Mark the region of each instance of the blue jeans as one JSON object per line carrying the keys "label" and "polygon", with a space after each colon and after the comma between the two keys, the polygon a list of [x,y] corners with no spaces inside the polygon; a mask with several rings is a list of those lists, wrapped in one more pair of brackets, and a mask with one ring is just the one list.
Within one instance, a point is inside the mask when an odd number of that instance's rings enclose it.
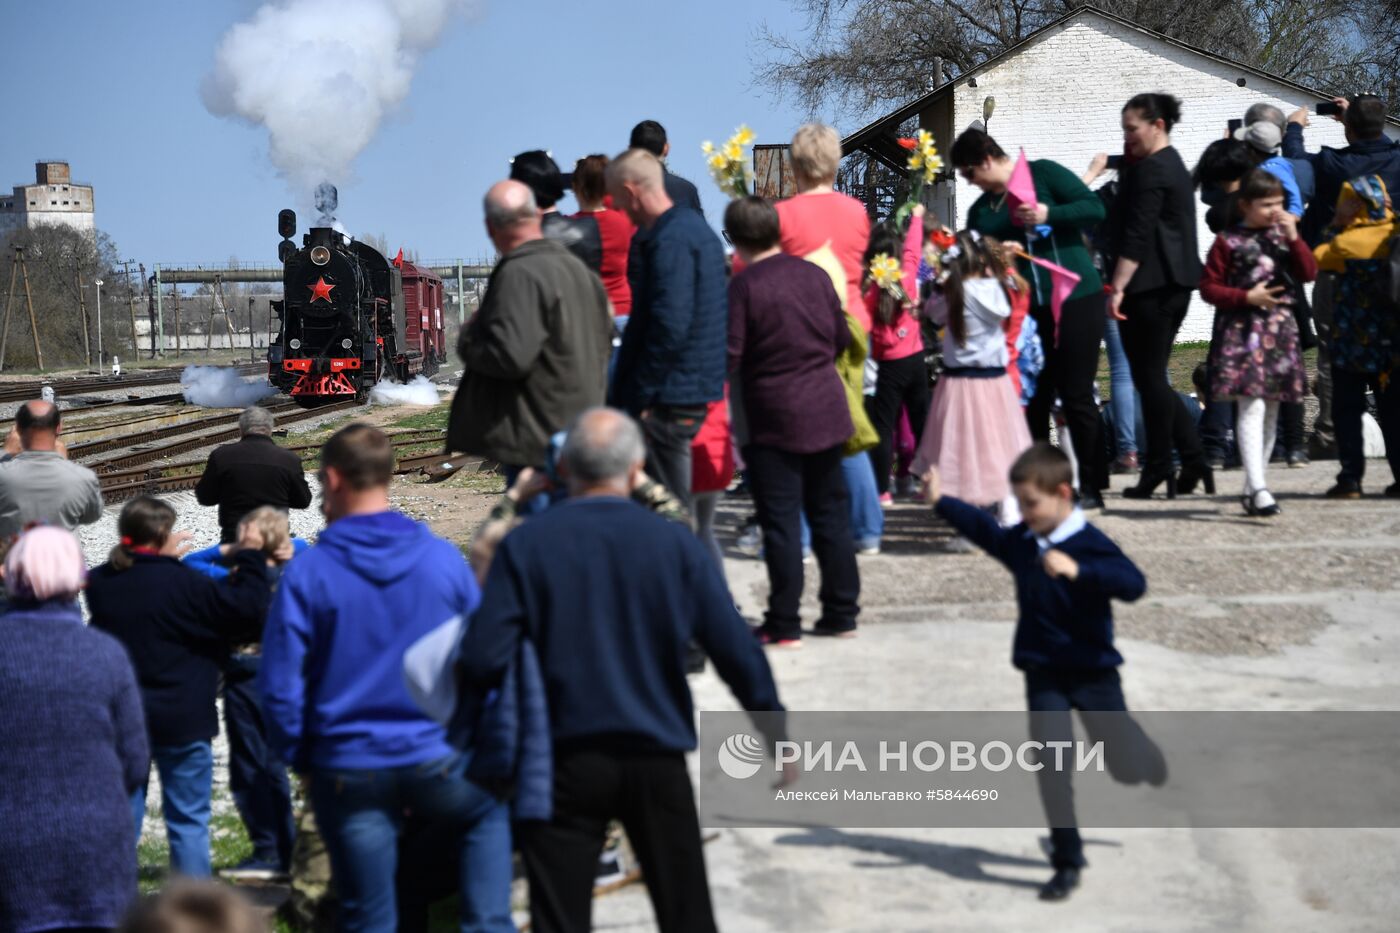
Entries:
{"label": "blue jeans", "polygon": [[[212,744],[206,740],[179,746],[154,746],[150,752],[161,779],[162,809],[168,834],[170,867],[173,872],[196,878],[210,877],[211,871],[209,829],[213,767]],[[131,802],[138,843],[146,807],[147,784],[143,783],[132,795]]]}
{"label": "blue jeans", "polygon": [[[842,469],[850,500],[852,536],[857,549],[880,545],[884,526],[884,513],[880,506],[873,465],[867,452],[843,458]],[[811,534],[805,511],[801,517],[801,546],[804,554],[811,550]]]}
{"label": "blue jeans", "polygon": [[399,858],[398,841],[407,810],[414,818],[460,834],[461,862],[459,872],[461,930],[483,933],[514,933],[510,910],[511,840],[508,806],[465,777],[469,756],[457,754],[416,766],[379,770],[314,770],[310,777],[310,797],[318,826],[324,838],[340,898],[337,928],[346,931],[394,931],[399,923],[395,878]]}
{"label": "blue jeans", "polygon": [[879,545],[883,534],[884,514],[880,504],[874,469],[869,455],[863,452],[843,459],[842,469],[850,498],[852,535],[858,548]]}
{"label": "blue jeans", "polygon": [[278,866],[284,870],[290,865],[294,835],[294,827],[289,783],[285,767],[270,747],[256,682],[260,659],[258,655],[232,654],[224,667],[224,718],[229,744],[229,785],[236,807],[248,833],[256,860]]}
{"label": "blue jeans", "polygon": [[1110,413],[1113,424],[1116,456],[1137,452],[1136,431],[1139,403],[1128,360],[1122,344],[1117,319],[1107,318],[1105,324],[1104,339],[1110,371]]}

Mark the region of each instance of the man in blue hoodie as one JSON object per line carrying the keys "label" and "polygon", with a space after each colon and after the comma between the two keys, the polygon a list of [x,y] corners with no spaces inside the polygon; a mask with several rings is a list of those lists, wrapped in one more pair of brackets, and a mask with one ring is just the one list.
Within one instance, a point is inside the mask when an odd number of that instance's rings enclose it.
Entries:
{"label": "man in blue hoodie", "polygon": [[374,427],[355,423],[332,435],[321,451],[320,483],[327,526],[315,545],[287,566],[267,621],[258,683],[273,745],[284,760],[308,780],[310,800],[329,855],[339,898],[338,929],[388,931],[397,927],[395,888],[399,835],[406,814],[461,831],[461,906],[463,930],[514,931],[509,908],[511,869],[509,819],[506,805],[465,776],[470,756],[449,746],[444,729],[420,710],[408,694],[403,677],[403,654],[410,645],[453,617],[473,612],[480,594],[465,559],[454,545],[391,509],[387,492],[395,461],[388,437]]}

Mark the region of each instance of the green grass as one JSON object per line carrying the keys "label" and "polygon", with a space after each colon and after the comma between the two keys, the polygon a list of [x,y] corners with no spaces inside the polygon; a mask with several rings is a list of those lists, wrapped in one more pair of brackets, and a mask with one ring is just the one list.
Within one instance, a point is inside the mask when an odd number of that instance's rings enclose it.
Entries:
{"label": "green grass", "polygon": [[[234,866],[252,854],[252,846],[244,826],[235,811],[211,815],[210,826],[210,842],[212,867],[216,873],[221,869]],[[160,890],[167,879],[169,870],[169,848],[166,839],[146,834],[138,845],[139,888],[142,894],[154,893]],[[158,802],[148,800],[148,805],[159,806]]]}
{"label": "green grass", "polygon": [[[1189,393],[1193,392],[1192,374],[1198,365],[1205,362],[1209,351],[1209,343],[1204,341],[1176,343],[1167,366],[1171,385],[1178,391]],[[1110,378],[1107,352],[1100,353],[1100,363],[1097,379],[1101,395],[1105,399],[1111,395]],[[1315,368],[1316,350],[1309,350],[1304,353],[1305,366],[1311,371]]]}
{"label": "green grass", "polygon": [[414,413],[395,420],[391,426],[406,430],[413,429],[427,429],[446,430],[450,411],[450,403],[444,402],[431,409]]}

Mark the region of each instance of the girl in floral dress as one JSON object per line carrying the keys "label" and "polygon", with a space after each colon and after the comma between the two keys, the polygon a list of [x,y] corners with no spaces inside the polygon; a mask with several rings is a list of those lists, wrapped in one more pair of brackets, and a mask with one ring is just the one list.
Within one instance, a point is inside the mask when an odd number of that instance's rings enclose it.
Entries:
{"label": "girl in floral dress", "polygon": [[1297,234],[1296,219],[1284,209],[1285,195],[1279,179],[1258,168],[1242,178],[1238,194],[1237,222],[1220,233],[1212,246],[1200,286],[1201,296],[1217,308],[1208,363],[1211,398],[1235,400],[1237,408],[1236,438],[1245,475],[1242,504],[1247,514],[1267,517],[1279,514],[1279,506],[1267,488],[1264,471],[1274,444],[1280,403],[1302,401],[1305,389],[1305,373],[1296,321],[1291,306],[1292,283],[1312,281],[1316,275],[1315,257]]}

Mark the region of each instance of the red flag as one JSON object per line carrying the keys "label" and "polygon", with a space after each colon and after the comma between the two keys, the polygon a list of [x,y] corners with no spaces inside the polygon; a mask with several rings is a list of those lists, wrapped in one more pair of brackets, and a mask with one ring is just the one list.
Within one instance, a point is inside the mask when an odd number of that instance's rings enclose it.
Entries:
{"label": "red flag", "polygon": [[392,262],[395,267],[402,269],[404,261],[404,255],[403,250],[401,247]]}
{"label": "red flag", "polygon": [[1081,280],[1079,275],[1061,266],[1038,257],[1029,256],[1031,262],[1047,270],[1051,277],[1051,303],[1052,317],[1055,324],[1054,346],[1058,347],[1059,326],[1063,304],[1073,292]]}
{"label": "red flag", "polygon": [[1011,177],[1008,182],[1006,195],[1011,217],[1014,223],[1020,224],[1017,214],[1018,208],[1023,205],[1037,207],[1037,198],[1031,171],[1023,149],[1021,149]]}

